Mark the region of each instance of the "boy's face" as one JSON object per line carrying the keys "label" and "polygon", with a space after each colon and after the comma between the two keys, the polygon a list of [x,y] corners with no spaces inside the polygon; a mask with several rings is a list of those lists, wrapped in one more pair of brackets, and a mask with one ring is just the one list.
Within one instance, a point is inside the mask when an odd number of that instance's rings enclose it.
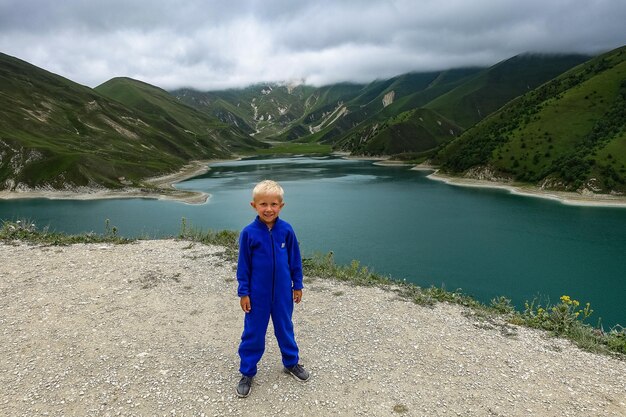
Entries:
{"label": "boy's face", "polygon": [[259,216],[260,220],[268,226],[272,226],[275,222],[280,212],[284,205],[284,202],[276,195],[259,195],[250,203]]}

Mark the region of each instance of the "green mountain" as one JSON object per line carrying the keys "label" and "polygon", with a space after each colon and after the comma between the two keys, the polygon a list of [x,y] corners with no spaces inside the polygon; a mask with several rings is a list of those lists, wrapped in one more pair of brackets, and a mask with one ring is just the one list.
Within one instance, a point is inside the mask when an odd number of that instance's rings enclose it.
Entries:
{"label": "green mountain", "polygon": [[589,56],[577,55],[562,55],[522,54],[499,63],[479,73],[466,82],[446,94],[441,95],[424,106],[455,122],[464,128],[469,128],[514,98],[531,90],[559,75],[575,66],[588,60]]}
{"label": "green mountain", "polygon": [[431,73],[420,74],[420,82],[412,84],[412,89],[404,88],[407,84],[404,76],[398,77],[371,103],[366,116],[361,122],[354,121],[351,128],[349,124],[344,131],[330,139],[337,149],[363,155],[410,155],[414,156],[431,151],[461,133],[463,129],[454,122],[422,106],[437,97],[453,89],[470,78],[481,69],[477,68],[467,68]]}
{"label": "green mountain", "polygon": [[280,140],[284,141],[295,140],[319,131],[326,123],[333,123],[344,115],[343,104],[361,93],[365,86],[359,84],[343,83],[317,88],[300,84],[276,83],[256,84],[243,89],[233,89],[221,91],[200,92],[190,89],[173,90],[173,95],[182,102],[217,118],[222,121],[236,126],[250,133],[257,139]]}
{"label": "green mountain", "polygon": [[542,188],[599,192],[626,192],[626,47],[621,47],[584,63],[514,100],[470,129],[439,152],[435,160],[448,172],[459,174],[504,178],[537,184]]}
{"label": "green mountain", "polygon": [[[131,80],[113,80],[100,88],[106,95],[7,55],[0,53],[0,189],[42,188],[69,189],[79,186],[118,188],[131,183],[139,184],[142,178],[176,170],[190,160],[228,156],[240,149],[248,149],[260,145],[244,133],[179,103],[162,90]],[[108,98],[117,94],[119,100]]]}
{"label": "green mountain", "polygon": [[385,80],[377,80],[365,85],[357,84],[339,84],[318,88],[280,84],[262,84],[239,90],[229,90],[203,93],[187,89],[172,92],[179,100],[219,119],[245,129],[257,138],[275,141],[289,141],[330,144],[335,149],[363,155],[401,155],[406,158],[425,158],[443,145],[457,137],[466,129],[501,107],[511,100],[590,58],[582,55],[537,55],[527,54],[511,58],[488,68],[467,68],[420,73],[407,73]]}
{"label": "green mountain", "polygon": [[366,123],[362,123],[363,127],[354,128],[349,131],[335,145],[338,149],[361,155],[400,155],[414,157],[430,151],[451,140],[463,130],[454,123],[427,109],[421,108],[411,110],[405,111],[397,115],[386,118],[382,121],[370,121]]}
{"label": "green mountain", "polygon": [[150,120],[164,132],[169,132],[173,135],[184,136],[193,135],[195,141],[182,141],[177,144],[190,154],[197,153],[198,141],[205,141],[204,146],[209,146],[213,143],[218,144],[228,155],[243,149],[249,150],[265,146],[250,136],[245,130],[220,121],[182,103],[166,91],[146,83],[128,78],[114,78],[95,88],[95,91],[106,97],[110,98],[143,115],[146,119]]}
{"label": "green mountain", "polygon": [[[571,68],[589,59],[589,57],[580,55],[538,55],[526,54],[514,57],[483,70],[469,69],[440,72],[434,80],[422,89],[408,95],[403,95],[401,99],[384,108],[378,108],[378,112],[362,122],[355,128],[343,135],[336,141],[337,147],[354,153],[370,155],[381,154],[405,154],[404,157],[417,157],[431,153],[436,148],[454,139],[466,129],[498,109],[512,99],[549,80]],[[393,84],[385,93],[396,92]],[[419,117],[411,117],[419,107]]]}
{"label": "green mountain", "polygon": [[[171,92],[128,78],[115,78],[92,90],[7,55],[0,54],[0,188],[102,186],[115,188],[128,184],[140,185],[143,178],[175,170],[190,160],[224,157],[269,146],[267,142],[319,143],[361,155],[389,155],[422,160],[438,153],[437,159],[451,172],[461,172],[481,166],[508,177],[563,188],[578,187],[584,182],[589,189],[621,189],[624,148],[605,137],[610,134],[619,136],[620,88],[612,84],[620,80],[619,51],[587,63],[594,72],[584,65],[563,73],[589,58],[581,55],[520,55],[487,68],[470,68],[407,74],[366,84],[340,83],[319,88],[295,83],[263,83],[240,89],[206,92],[184,89]],[[569,90],[588,81],[599,85],[584,89],[583,99]]]}
{"label": "green mountain", "polygon": [[[294,130],[298,132],[304,131],[308,132],[295,139],[299,141],[310,142],[315,141],[334,145],[338,149],[344,148],[337,145],[345,135],[349,134],[356,129],[362,129],[364,121],[370,120],[375,123],[383,121],[386,117],[377,117],[380,112],[397,100],[426,89],[431,82],[436,79],[439,73],[410,73],[384,80],[377,80],[366,85],[354,89],[351,96],[347,96],[328,104],[320,110],[309,112],[301,117],[293,127],[284,135],[282,139],[294,139]],[[399,112],[388,112],[388,116],[397,116]]]}
{"label": "green mountain", "polygon": [[[182,102],[254,134],[255,138],[279,141],[319,142],[334,144],[365,120],[370,119],[395,102],[400,102],[398,106],[391,107],[377,118],[374,122],[383,122],[386,118],[398,116],[403,111],[411,110],[458,85],[459,79],[479,71],[479,69],[466,69],[441,72],[404,74],[387,80],[377,80],[367,84],[340,83],[317,88],[303,85],[275,84],[260,84],[243,89],[203,92],[187,89],[176,90],[171,93]],[[430,91],[419,96],[425,89]]]}

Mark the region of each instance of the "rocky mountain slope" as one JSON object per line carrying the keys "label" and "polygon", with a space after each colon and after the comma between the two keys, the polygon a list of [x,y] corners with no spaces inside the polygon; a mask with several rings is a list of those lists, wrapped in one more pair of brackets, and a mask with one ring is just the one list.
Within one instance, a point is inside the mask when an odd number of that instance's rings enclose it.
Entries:
{"label": "rocky mountain slope", "polygon": [[[174,171],[193,159],[218,158],[266,147],[272,142],[320,143],[358,155],[389,155],[417,161],[435,157],[450,173],[492,171],[498,176],[557,188],[622,192],[625,153],[620,138],[623,122],[619,81],[624,79],[619,61],[622,51],[617,49],[613,58],[597,58],[586,66],[575,66],[590,59],[581,55],[519,55],[488,68],[469,68],[406,74],[365,84],[342,83],[317,88],[300,83],[267,83],[236,90],[202,92],[184,88],[171,92],[128,78],[115,78],[91,90],[12,57],[0,54],[0,187],[5,189],[103,187],[141,186],[145,177]],[[585,94],[565,93],[579,84]]]}
{"label": "rocky mountain slope", "polygon": [[408,73],[385,80],[377,80],[367,84],[340,84],[317,88],[303,85],[263,84],[240,90],[200,92],[187,89],[171,92],[180,100],[227,122],[254,132],[255,137],[284,141],[317,142],[333,145],[335,149],[365,155],[385,155],[417,153],[433,150],[458,136],[465,130],[512,99],[534,88],[587,59],[581,55],[527,55],[515,57],[488,68],[469,68],[420,73]]}
{"label": "rocky mountain slope", "polygon": [[[113,85],[122,83],[118,80],[100,88],[106,95],[4,54],[0,54],[0,188],[9,190],[38,188],[71,189],[78,187],[100,187],[115,188],[140,184],[143,178],[179,169],[190,160],[230,156],[239,149],[250,149],[262,145],[244,133],[205,114],[170,99],[175,105],[165,105],[167,93],[161,91],[162,103],[143,99],[159,89],[143,84],[144,96],[133,93],[138,98],[134,103],[115,96]],[[140,83],[126,80],[124,88],[134,86],[138,90]]]}

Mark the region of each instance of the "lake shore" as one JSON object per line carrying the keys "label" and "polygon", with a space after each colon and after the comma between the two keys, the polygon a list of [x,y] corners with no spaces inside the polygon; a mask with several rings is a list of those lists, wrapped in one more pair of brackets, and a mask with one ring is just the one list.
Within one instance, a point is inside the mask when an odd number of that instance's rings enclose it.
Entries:
{"label": "lake shore", "polygon": [[389,159],[389,157],[371,156],[356,156],[346,152],[333,152],[332,155],[335,156],[341,157],[341,158],[346,160],[350,160],[375,161],[384,161]]}
{"label": "lake shore", "polygon": [[404,161],[394,160],[387,156],[364,156],[352,155],[347,152],[333,152],[332,156],[337,156],[342,158],[346,160],[365,161],[372,161],[373,165],[382,166],[410,166],[415,165]]}
{"label": "lake shore", "polygon": [[526,184],[512,184],[482,180],[451,176],[439,173],[436,167],[422,166],[412,168],[416,170],[433,170],[434,172],[426,177],[432,180],[443,182],[450,185],[466,187],[487,188],[500,189],[508,191],[512,194],[523,196],[553,200],[567,205],[601,207],[613,207],[626,208],[626,197],[603,194],[591,194],[585,195],[574,192],[568,192],[548,190],[544,190],[534,186]]}
{"label": "lake shore", "polygon": [[372,165],[383,166],[408,166],[415,165],[410,169],[418,171],[434,171],[427,178],[454,186],[501,189],[508,191],[512,194],[529,197],[540,198],[552,200],[568,205],[599,207],[611,207],[626,208],[626,196],[622,196],[603,194],[588,194],[584,195],[579,193],[549,190],[541,189],[532,185],[520,183],[507,183],[459,177],[444,174],[440,173],[438,167],[424,163],[416,165],[408,163],[404,161],[392,160],[387,157],[369,157],[365,156],[361,157],[355,155],[345,154],[336,154],[345,159],[354,160],[375,161]]}
{"label": "lake shore", "polygon": [[234,389],[239,379],[237,350],[244,321],[236,293],[235,264],[225,257],[223,248],[170,239],[140,241],[130,244],[76,244],[65,246],[40,246],[17,242],[0,243],[0,308],[4,331],[0,343],[0,414],[10,416],[50,415],[103,416],[107,415],[264,416],[390,416],[407,415],[440,416],[573,416],[577,415],[626,416],[626,361],[582,351],[566,340],[552,337],[546,332],[512,325],[500,319],[480,317],[464,306],[442,303],[424,307],[400,298],[392,288],[358,287],[333,280],[305,276],[304,298],[294,309],[294,325],[302,363],[311,373],[311,380],[303,385],[284,374],[270,323],[266,348],[249,398],[237,399]]}
{"label": "lake shore", "polygon": [[39,198],[48,199],[81,200],[142,198],[178,201],[189,204],[204,204],[211,195],[203,192],[187,190],[180,190],[174,187],[174,184],[205,173],[210,170],[209,164],[224,161],[225,160],[198,160],[188,163],[176,172],[156,177],[148,178],[144,180],[146,187],[142,188],[128,187],[118,190],[102,188],[81,187],[71,190],[35,189],[12,191],[0,190],[0,199],[10,200],[15,199],[30,199]]}
{"label": "lake shore", "polygon": [[[117,190],[102,188],[78,187],[72,190],[36,189],[9,191],[4,190],[0,191],[0,199],[8,200],[41,198],[45,199],[86,200],[141,198],[178,201],[189,204],[203,204],[210,198],[209,194],[198,191],[177,189],[174,185],[179,182],[201,175],[209,171],[211,163],[240,160],[241,157],[230,159],[191,161],[176,172],[155,177],[145,179],[146,188],[139,188],[129,187]],[[404,161],[392,160],[388,157],[377,156],[358,156],[345,152],[333,152],[333,155],[348,160],[355,160],[372,161],[373,165],[382,166],[394,166],[401,167],[414,165],[411,170],[428,171],[434,171],[427,178],[455,186],[502,189],[517,195],[554,200],[567,205],[603,207],[613,207],[626,208],[626,196],[616,196],[604,194],[589,194],[585,195],[573,192],[567,192],[546,190],[527,184],[514,184],[458,177],[442,174],[438,171],[438,167],[426,164],[415,165]]]}

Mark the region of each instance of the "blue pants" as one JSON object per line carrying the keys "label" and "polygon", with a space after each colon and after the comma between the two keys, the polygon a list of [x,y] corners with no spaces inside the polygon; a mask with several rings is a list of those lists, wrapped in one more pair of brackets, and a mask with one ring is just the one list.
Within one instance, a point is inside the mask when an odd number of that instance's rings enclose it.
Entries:
{"label": "blue pants", "polygon": [[274,332],[281,352],[282,362],[285,367],[291,367],[297,364],[299,360],[299,351],[295,340],[292,320],[293,308],[293,301],[290,296],[285,302],[281,302],[277,299],[272,303],[251,299],[252,310],[244,316],[244,328],[238,352],[240,357],[240,371],[243,376],[254,377],[257,372],[257,365],[264,352],[265,346],[265,338],[270,316],[274,327]]}

